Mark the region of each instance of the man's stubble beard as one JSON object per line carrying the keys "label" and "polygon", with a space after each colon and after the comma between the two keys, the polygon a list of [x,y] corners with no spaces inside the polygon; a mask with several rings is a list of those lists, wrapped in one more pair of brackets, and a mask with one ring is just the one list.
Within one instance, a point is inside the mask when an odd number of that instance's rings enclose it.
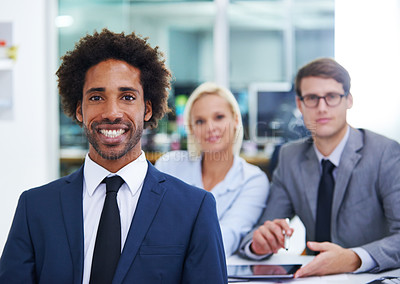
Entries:
{"label": "man's stubble beard", "polygon": [[[118,152],[112,150],[113,146],[103,145],[111,151],[102,151],[99,143],[96,138],[97,132],[95,129],[97,124],[92,125],[92,130],[88,129],[84,123],[83,125],[84,131],[88,141],[95,150],[103,159],[110,160],[117,160],[123,157],[138,144],[141,138],[143,131],[143,125],[138,127],[135,131],[131,123],[129,126],[130,136],[125,146],[122,150]],[[106,123],[109,124],[114,124],[112,123]]]}

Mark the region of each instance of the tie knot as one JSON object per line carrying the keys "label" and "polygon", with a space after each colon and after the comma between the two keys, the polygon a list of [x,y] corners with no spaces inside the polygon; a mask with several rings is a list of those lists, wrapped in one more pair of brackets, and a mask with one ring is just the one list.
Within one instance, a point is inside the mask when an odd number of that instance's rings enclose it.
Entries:
{"label": "tie knot", "polygon": [[332,173],[332,172],[335,167],[335,166],[330,160],[326,159],[322,159],[321,164],[322,162],[322,169],[323,173]]}
{"label": "tie knot", "polygon": [[121,177],[116,175],[117,176],[107,177],[102,181],[105,183],[106,183],[106,193],[113,192],[118,192],[119,189],[124,182],[124,181]]}

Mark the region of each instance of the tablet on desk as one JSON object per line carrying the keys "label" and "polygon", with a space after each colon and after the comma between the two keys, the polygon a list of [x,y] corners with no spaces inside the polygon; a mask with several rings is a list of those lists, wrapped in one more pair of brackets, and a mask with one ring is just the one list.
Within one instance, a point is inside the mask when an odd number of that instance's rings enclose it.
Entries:
{"label": "tablet on desk", "polygon": [[228,265],[227,268],[229,278],[238,279],[261,279],[284,278],[293,278],[294,274],[302,265],[300,264],[281,265],[261,264],[254,264],[252,265]]}

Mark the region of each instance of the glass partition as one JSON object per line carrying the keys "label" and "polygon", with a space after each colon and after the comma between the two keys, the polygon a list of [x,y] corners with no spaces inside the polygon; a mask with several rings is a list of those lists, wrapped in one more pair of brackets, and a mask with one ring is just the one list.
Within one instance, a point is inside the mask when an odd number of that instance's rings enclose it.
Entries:
{"label": "glass partition", "polygon": [[[74,45],[82,36],[105,27],[116,32],[135,32],[149,38],[151,45],[158,45],[165,54],[167,64],[174,74],[168,105],[174,110],[203,81],[215,81],[230,88],[236,96],[240,104],[245,126],[245,139],[250,141],[249,130],[249,87],[255,84],[277,82],[291,83],[297,68],[313,58],[324,56],[334,57],[334,0],[288,0],[230,1],[226,0],[204,1],[167,1],[109,0],[59,0],[59,15],[57,22],[59,33],[59,56],[72,49]],[[185,148],[185,135],[176,123],[178,114],[173,111],[160,122],[158,129],[145,132],[143,139],[144,149],[151,153]],[[88,146],[80,127],[64,116],[60,108],[60,141],[62,162],[61,167],[64,175],[70,171],[70,161],[81,160]],[[227,57],[223,61],[220,57]]]}
{"label": "glass partition", "polygon": [[[280,142],[299,137],[290,133],[281,135],[288,132],[285,123],[276,123],[276,119],[268,119],[262,123],[266,125],[274,125],[274,132],[266,131],[264,135],[259,134],[260,125],[254,124],[259,121],[260,109],[264,106],[259,106],[257,102],[264,101],[261,95],[253,91],[251,86],[260,85],[276,86],[287,85],[292,85],[297,69],[309,61],[318,57],[334,57],[334,0],[323,1],[307,0],[259,1],[242,1],[231,1],[228,11],[229,19],[230,42],[229,47],[230,57],[230,87],[237,96],[238,100],[245,103],[241,104],[241,108],[245,130],[245,139],[260,146],[270,143],[274,144]],[[280,104],[273,107],[276,109],[285,109],[286,114],[295,114],[294,91],[287,90],[292,94],[290,104]],[[264,95],[270,92],[282,92],[279,88],[275,90],[268,88]],[[276,114],[272,112],[263,117],[272,117]],[[293,116],[292,119],[298,121],[298,116]],[[281,133],[276,138],[273,133]],[[305,134],[302,130],[301,135]]]}

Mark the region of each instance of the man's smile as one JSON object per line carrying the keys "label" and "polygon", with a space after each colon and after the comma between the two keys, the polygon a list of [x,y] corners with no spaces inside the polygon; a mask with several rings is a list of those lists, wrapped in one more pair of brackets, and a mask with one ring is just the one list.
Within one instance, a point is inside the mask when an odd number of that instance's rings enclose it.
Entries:
{"label": "man's smile", "polygon": [[[127,142],[128,137],[129,133],[132,128],[132,124],[129,122],[124,122],[120,121],[110,122],[97,122],[93,123],[92,127],[93,133],[97,133],[97,137],[98,145],[102,144],[109,146],[116,146],[121,144]],[[93,137],[95,140],[94,136]]]}
{"label": "man's smile", "polygon": [[124,129],[113,130],[101,129],[99,132],[105,136],[110,138],[114,138],[118,137],[126,132]]}

